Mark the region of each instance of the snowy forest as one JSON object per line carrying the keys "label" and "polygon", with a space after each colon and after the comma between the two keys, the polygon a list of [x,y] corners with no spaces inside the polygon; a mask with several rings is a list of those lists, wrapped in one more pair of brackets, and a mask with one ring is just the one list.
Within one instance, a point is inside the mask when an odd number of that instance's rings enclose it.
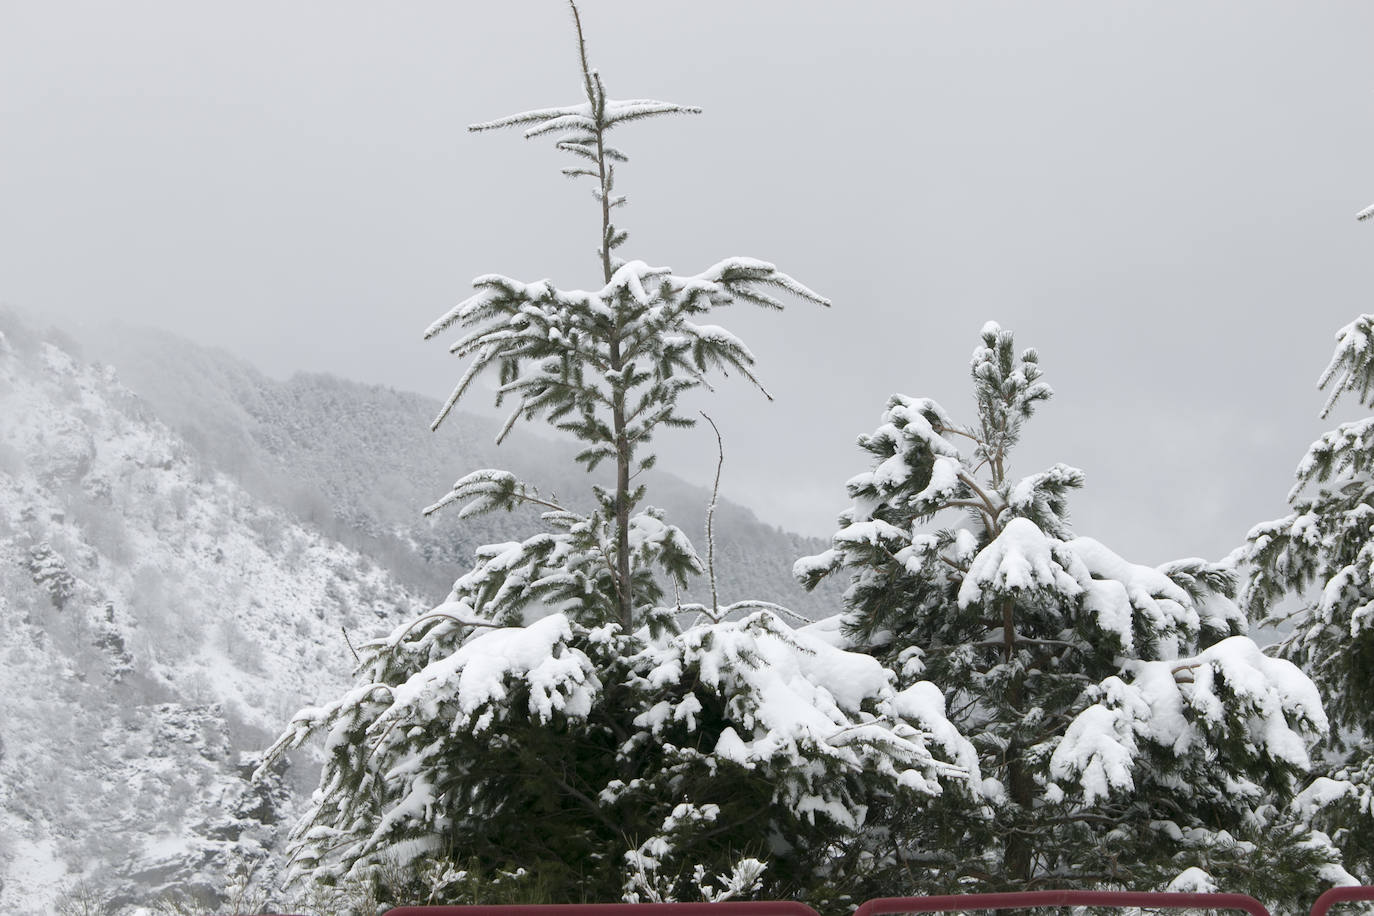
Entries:
{"label": "snowy forest", "polygon": [[[1028,461],[1024,442],[1048,412],[1094,392],[1056,388],[1052,346],[981,315],[967,317],[967,375],[941,384],[959,403],[905,390],[853,409],[870,425],[851,450],[852,475],[833,483],[847,500],[826,540],[786,534],[721,496],[732,469],[730,432],[712,418],[713,400],[749,398],[768,409],[767,366],[724,322],[755,311],[782,328],[798,311],[845,309],[841,292],[809,286],[806,268],[737,255],[679,268],[636,259],[625,177],[653,171],[653,157],[630,156],[645,121],[681,124],[704,114],[692,105],[612,94],[595,62],[596,26],[571,2],[567,68],[581,98],[470,124],[489,143],[540,143],[586,211],[565,233],[593,279],[586,290],[488,272],[421,333],[456,379],[442,403],[320,376],[275,383],[218,352],[128,331],[80,340],[0,310],[0,681],[18,702],[0,716],[0,899],[12,912],[96,916],[287,912],[363,916],[419,904],[797,900],[838,915],[873,897],[1051,888],[1250,893],[1278,913],[1301,913],[1330,886],[1374,884],[1374,415],[1374,314],[1340,327],[1327,366],[1313,365],[1312,409],[1331,424],[1296,462],[1287,514],[1240,531],[1226,556],[1139,563],[1074,525],[1092,469]],[[669,475],[684,435],[713,455],[711,486],[697,489]],[[78,748],[87,763],[47,772],[60,747]],[[419,482],[436,466],[455,483],[427,494]]]}

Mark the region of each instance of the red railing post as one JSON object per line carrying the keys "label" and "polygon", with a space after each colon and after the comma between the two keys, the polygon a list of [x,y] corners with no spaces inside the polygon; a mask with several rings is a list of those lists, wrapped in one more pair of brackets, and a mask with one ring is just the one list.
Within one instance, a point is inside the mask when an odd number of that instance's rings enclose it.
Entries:
{"label": "red railing post", "polygon": [[1368,886],[1348,886],[1332,888],[1320,895],[1311,910],[1311,916],[1325,916],[1329,909],[1335,904],[1343,902],[1364,901],[1374,901],[1374,887]]}

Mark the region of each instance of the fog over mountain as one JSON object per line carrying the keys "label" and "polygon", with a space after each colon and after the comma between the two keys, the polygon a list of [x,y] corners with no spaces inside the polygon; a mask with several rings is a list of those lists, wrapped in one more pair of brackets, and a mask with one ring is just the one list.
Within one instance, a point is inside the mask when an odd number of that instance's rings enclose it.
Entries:
{"label": "fog over mountain", "polygon": [[[464,474],[483,467],[504,468],[574,508],[591,508],[591,483],[611,484],[608,470],[589,476],[573,459],[580,447],[517,428],[500,447],[494,443],[500,424],[489,417],[457,412],[435,433],[428,427],[441,406],[437,399],[318,374],[298,374],[282,383],[227,353],[194,344],[165,332],[114,324],[91,332],[85,349],[119,368],[121,378],[202,453],[263,498],[282,503],[344,542],[380,559],[406,585],[440,601],[455,577],[466,570],[477,546],[529,536],[538,522],[534,512],[459,520],[456,507],[426,520],[420,510],[438,500]],[[807,594],[791,577],[791,565],[798,557],[825,549],[820,539],[791,535],[757,518],[752,511],[721,499],[714,517],[717,576],[723,602],[755,597],[777,602],[813,619],[839,610],[838,589]],[[647,503],[666,510],[668,519],[684,529],[705,557],[705,514],[712,493],[672,475],[673,454],[660,455],[659,469],[646,474]],[[699,581],[690,592],[699,599],[710,587]],[[730,474],[728,439],[724,475]]]}

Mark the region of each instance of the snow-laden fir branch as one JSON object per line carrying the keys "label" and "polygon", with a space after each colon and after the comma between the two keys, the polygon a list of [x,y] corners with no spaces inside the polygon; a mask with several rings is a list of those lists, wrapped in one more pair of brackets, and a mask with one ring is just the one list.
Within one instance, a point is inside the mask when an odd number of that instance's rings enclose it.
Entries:
{"label": "snow-laden fir branch", "polygon": [[1330,383],[1335,382],[1320,415],[1325,419],[1342,393],[1357,390],[1359,403],[1370,405],[1370,394],[1374,386],[1374,315],[1364,314],[1341,329],[1336,336],[1336,345],[1332,358],[1317,382],[1319,390],[1325,390]]}

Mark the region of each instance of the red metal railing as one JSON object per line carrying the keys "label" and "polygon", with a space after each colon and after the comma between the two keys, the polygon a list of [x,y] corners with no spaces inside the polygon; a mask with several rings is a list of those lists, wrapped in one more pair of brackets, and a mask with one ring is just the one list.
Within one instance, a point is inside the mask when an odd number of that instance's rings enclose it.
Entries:
{"label": "red metal railing", "polygon": [[1253,916],[1269,916],[1268,910],[1256,899],[1247,895],[1230,893],[1123,892],[1079,890],[1048,890],[1038,891],[916,897],[895,897],[870,900],[860,906],[853,916],[890,916],[890,914],[1063,906],[1096,906],[1183,909],[1241,909]]}
{"label": "red metal railing", "polygon": [[818,916],[815,910],[801,902],[779,901],[727,902],[717,903],[576,904],[552,905],[487,905],[402,907],[389,910],[384,916]]}
{"label": "red metal railing", "polygon": [[[863,903],[853,916],[889,916],[903,913],[1071,906],[1141,907],[1160,909],[1239,909],[1252,916],[1271,916],[1257,899],[1241,894],[1154,893],[1146,892],[1044,891],[913,897],[880,898]],[[810,906],[793,901],[727,902],[717,903],[522,905],[400,907],[389,911],[385,916],[818,916]],[[1344,897],[1339,899],[1374,899]]]}
{"label": "red metal railing", "polygon": [[[1184,893],[1066,890],[1041,891],[910,897],[876,898],[861,905],[852,916],[893,916],[897,914],[1071,906],[1132,907],[1154,909],[1241,909],[1251,916],[1271,916],[1264,905],[1251,896],[1232,893]],[[412,906],[390,909],[384,916],[819,916],[814,909],[796,901],[724,902],[718,903]],[[1345,902],[1374,901],[1374,886],[1336,887],[1322,894],[1313,905],[1310,916],[1326,916],[1333,905]]]}

